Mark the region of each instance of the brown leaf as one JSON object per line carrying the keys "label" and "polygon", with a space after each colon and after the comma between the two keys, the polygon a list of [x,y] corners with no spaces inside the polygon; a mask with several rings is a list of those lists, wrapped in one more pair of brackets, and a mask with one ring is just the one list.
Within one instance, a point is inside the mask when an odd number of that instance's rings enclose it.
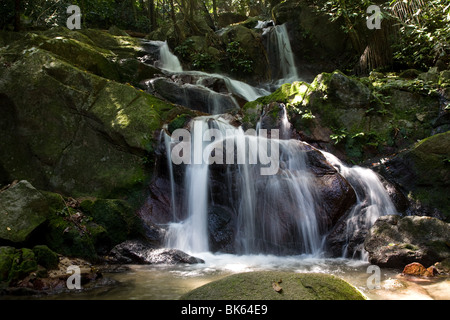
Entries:
{"label": "brown leaf", "polygon": [[276,292],[281,293],[282,289],[282,288],[277,282],[273,282],[272,285],[273,288]]}

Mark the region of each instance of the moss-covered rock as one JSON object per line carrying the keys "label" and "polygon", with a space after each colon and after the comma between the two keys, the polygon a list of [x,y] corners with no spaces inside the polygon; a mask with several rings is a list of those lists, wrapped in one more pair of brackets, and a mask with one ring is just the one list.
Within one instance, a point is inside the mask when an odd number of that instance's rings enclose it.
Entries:
{"label": "moss-covered rock", "polygon": [[0,239],[18,243],[24,242],[30,237],[34,230],[40,226],[47,219],[48,204],[45,197],[27,181],[23,180],[12,186],[6,190],[0,193]]}
{"label": "moss-covered rock", "polygon": [[11,247],[3,246],[4,247],[0,247],[0,283],[5,282],[9,280],[9,274],[13,263],[15,251],[15,248]]}
{"label": "moss-covered rock", "polygon": [[8,278],[9,281],[14,281],[22,279],[32,272],[38,270],[38,265],[34,254],[32,250],[27,248],[24,248],[15,250],[11,267]]}
{"label": "moss-covered rock", "polygon": [[48,248],[48,246],[44,245],[37,245],[32,248],[32,250],[36,258],[37,263],[42,266],[48,270],[52,269],[56,269],[58,267],[59,259],[58,255],[55,252]]}
{"label": "moss-covered rock", "polygon": [[[418,202],[428,207],[438,209],[445,220],[450,222],[450,197],[447,191],[449,187],[450,175],[450,131],[445,133],[437,134],[422,140],[409,149],[405,150],[389,161],[381,168],[381,172],[392,180],[399,184],[412,202]],[[424,213],[422,208],[419,213]]]}
{"label": "moss-covered rock", "polygon": [[383,267],[402,268],[406,265],[413,262],[418,262],[424,265],[428,266],[441,261],[450,257],[450,248],[448,245],[450,242],[450,224],[435,218],[429,217],[408,216],[403,218],[394,215],[380,217],[374,224],[366,238],[364,245],[369,254],[369,261],[373,264]]}
{"label": "moss-covered rock", "polygon": [[[270,72],[268,67],[267,69],[268,60],[264,46],[258,34],[257,34],[252,30],[240,25],[235,25],[227,29],[221,36],[223,43],[228,44],[232,42],[239,43],[239,49],[252,63],[252,71],[249,78],[254,78],[261,82],[266,81],[270,79]],[[236,72],[235,75],[239,77],[243,76],[243,72]],[[225,66],[223,70],[224,73],[229,73]]]}
{"label": "moss-covered rock", "polygon": [[91,217],[97,223],[105,229],[112,246],[122,242],[128,239],[140,236],[143,232],[142,227],[142,223],[130,205],[126,201],[114,199],[97,199],[95,200],[84,200],[80,205],[81,210]]}
{"label": "moss-covered rock", "polygon": [[364,300],[365,298],[361,293],[352,286],[343,280],[334,276],[326,274],[313,274],[297,273],[260,271],[262,272],[251,272],[231,275],[219,280],[214,281],[191,291],[181,297],[182,300]]}
{"label": "moss-covered rock", "polygon": [[[4,107],[4,117],[0,120],[2,137],[0,144],[0,158],[1,164],[9,179],[21,179],[25,177],[38,189],[57,191],[74,196],[83,195],[106,197],[115,196],[140,186],[149,176],[144,163],[153,148],[153,135],[161,126],[160,114],[172,108],[172,106],[129,85],[119,83],[94,75],[68,63],[59,56],[37,47],[23,48],[12,48],[3,48],[0,87],[0,98]],[[61,40],[59,44],[63,46],[65,41]]]}
{"label": "moss-covered rock", "polygon": [[42,233],[40,241],[46,245],[53,251],[68,257],[78,257],[93,261],[98,260],[99,254],[103,254],[111,248],[110,238],[105,228],[95,222],[92,218],[81,211],[82,210],[74,205],[68,204],[68,200],[58,194],[50,192],[44,192],[49,202],[50,206],[48,221]]}

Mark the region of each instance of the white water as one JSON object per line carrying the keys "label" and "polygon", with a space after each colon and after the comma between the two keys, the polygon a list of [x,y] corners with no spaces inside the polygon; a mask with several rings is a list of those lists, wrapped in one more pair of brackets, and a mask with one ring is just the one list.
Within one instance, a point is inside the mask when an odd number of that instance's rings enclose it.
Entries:
{"label": "white water", "polygon": [[[347,226],[347,236],[355,235],[360,230],[370,228],[380,216],[387,215],[394,215],[398,213],[393,203],[375,172],[369,169],[357,166],[349,167],[345,166],[337,157],[329,153],[322,151],[326,158],[351,185],[355,191],[357,199],[356,204],[348,215],[346,222]],[[363,248],[361,243],[361,247],[354,252],[361,255],[359,258],[367,261],[368,258],[367,253]],[[347,257],[347,244],[343,249],[343,257]]]}
{"label": "white water", "polygon": [[[274,252],[281,253],[294,250],[299,253],[320,254],[322,240],[316,215],[316,205],[320,200],[315,192],[311,174],[307,168],[304,151],[296,141],[271,139],[259,136],[246,135],[242,129],[233,127],[224,118],[217,117],[197,117],[193,122],[193,142],[202,148],[192,147],[194,159],[204,157],[205,148],[212,147],[203,142],[197,132],[204,133],[210,123],[222,133],[223,139],[214,142],[212,146],[224,143],[227,147],[226,152],[237,150],[237,163],[229,164],[227,168],[227,177],[224,182],[224,190],[234,189],[234,197],[229,205],[237,214],[236,250],[241,253],[248,254],[259,252]],[[177,248],[192,253],[208,251],[208,244],[207,216],[210,196],[208,186],[208,164],[191,164],[186,167],[185,185],[189,193],[185,195],[184,203],[188,211],[188,217],[184,222],[171,224],[167,236],[167,246]],[[259,154],[253,146],[270,145],[271,152],[280,151],[279,163],[280,171],[276,174],[261,176],[261,165],[255,165]],[[299,249],[285,248],[285,242],[297,244]],[[226,130],[233,130],[232,135]]]}
{"label": "white water", "polygon": [[170,50],[169,45],[168,47],[167,41],[150,41],[148,42],[159,47],[160,60],[158,62],[157,67],[158,67],[165,70],[173,72],[180,72],[184,71],[179,60]]}
{"label": "white water", "polygon": [[278,70],[278,74],[274,75],[278,85],[286,83],[291,83],[299,80],[299,76],[297,70],[295,59],[291,46],[287,29],[285,24],[268,28],[269,38],[268,46],[267,51],[275,54],[275,58],[273,56],[272,63],[274,59],[277,63],[276,70]]}
{"label": "white water", "polygon": [[[207,226],[208,204],[208,178],[209,166],[206,162],[201,164],[193,164],[187,166],[185,174],[185,187],[186,193],[184,197],[183,207],[187,208],[187,219],[179,223],[172,223],[169,227],[166,237],[166,243],[167,247],[176,248],[189,252],[205,252],[209,251]],[[203,125],[201,118],[193,121],[192,139],[193,143],[191,153],[196,161],[198,159],[203,159],[203,148],[204,150],[203,136],[208,127]],[[195,146],[201,144],[201,149]],[[166,158],[171,159],[170,153]],[[170,152],[170,147],[166,152]]]}
{"label": "white water", "polygon": [[[185,221],[171,224],[167,236],[167,246],[180,249],[193,254],[209,251],[208,213],[213,195],[209,189],[210,177],[207,163],[202,161],[205,157],[205,150],[214,150],[219,143],[237,150],[237,164],[228,164],[226,176],[223,180],[223,190],[232,190],[229,206],[237,216],[234,249],[240,254],[270,253],[281,254],[311,254],[319,257],[323,252],[323,243],[327,234],[318,221],[318,208],[322,205],[322,201],[315,188],[314,177],[307,164],[305,148],[313,148],[307,144],[292,140],[267,139],[260,136],[246,135],[241,127],[237,129],[219,116],[196,118],[193,122],[193,143],[200,147],[192,147],[194,159],[198,158],[202,164],[186,165],[185,187],[188,191],[183,201],[188,211],[188,216]],[[357,200],[347,217],[347,237],[350,238],[360,230],[369,228],[382,215],[397,213],[393,204],[376,174],[369,169],[358,167],[348,167],[331,154],[322,152],[326,158],[352,186],[357,195]],[[260,170],[261,164],[257,164],[258,154],[249,146],[260,146],[260,142],[270,143],[279,150],[278,173],[261,177]],[[211,126],[218,130],[223,138],[208,144],[202,140],[202,134]],[[365,252],[361,246],[355,252],[360,254],[359,259],[368,260]],[[343,257],[347,257],[347,244],[342,249]],[[234,135],[228,134],[230,129],[234,129]],[[286,120],[285,127],[290,127],[290,123]]]}
{"label": "white water", "polygon": [[[236,129],[219,116],[195,118],[190,128],[201,128],[191,137],[194,142],[191,153],[194,158],[203,159],[205,147],[210,147],[201,138],[212,122],[225,138],[213,143],[231,143],[232,149],[236,147],[238,163],[228,167],[223,190],[232,190],[229,206],[237,216],[236,220],[235,251],[242,254],[267,253],[284,254],[293,250],[297,253],[320,255],[326,234],[318,222],[317,207],[321,205],[321,200],[315,189],[314,181],[305,161],[304,145],[293,140],[289,140],[291,126],[284,108],[284,113],[281,120],[281,140],[272,139],[279,151],[279,170],[277,174],[262,177],[259,170],[261,166],[255,166],[251,159],[256,159],[257,155],[251,153],[250,146],[258,145],[265,137],[244,135],[243,129],[234,130],[234,136],[225,135],[227,130]],[[210,176],[209,165],[202,160],[196,164],[187,165],[184,184],[186,192],[182,197],[182,206],[186,211],[187,217],[184,221],[171,223],[167,233],[166,245],[195,254],[209,251],[208,213],[212,197],[209,190]],[[371,170],[358,167],[347,167],[331,154],[323,152],[328,161],[349,181],[357,195],[357,202],[348,215],[347,222],[347,233],[349,238],[361,229],[370,227],[380,215],[397,214],[394,207],[377,176]],[[183,71],[177,58],[170,51],[166,43],[160,42],[160,52],[162,68],[171,72],[187,74],[197,78],[197,85],[202,86],[203,79],[212,77],[223,80],[229,92],[248,101],[252,101],[270,92],[218,74],[209,74],[197,71]],[[279,65],[278,83],[292,82],[299,79],[294,57],[285,25],[268,27],[270,52],[276,52]],[[214,114],[222,111],[218,102],[218,93],[208,89],[211,93],[208,98],[209,110]],[[174,143],[166,141],[166,149],[169,153]],[[361,247],[358,251],[363,259],[367,258]],[[249,157],[242,162],[239,152]],[[343,256],[347,256],[347,246],[343,247]],[[171,181],[171,191],[175,190],[173,181]],[[175,199],[172,193],[171,201],[174,206]],[[174,217],[184,215],[173,212]],[[169,178],[173,180],[173,172]]]}
{"label": "white water", "polygon": [[270,94],[267,90],[254,87],[244,82],[219,74],[211,74],[199,71],[184,71],[178,58],[170,50],[166,41],[150,41],[148,42],[159,47],[160,60],[156,62],[156,66],[164,70],[174,73],[181,73],[198,77],[197,84],[195,85],[211,91],[211,95],[221,95],[213,91],[202,85],[201,84],[203,78],[216,78],[224,80],[224,81],[229,92],[238,96],[248,101],[253,101],[262,96]]}

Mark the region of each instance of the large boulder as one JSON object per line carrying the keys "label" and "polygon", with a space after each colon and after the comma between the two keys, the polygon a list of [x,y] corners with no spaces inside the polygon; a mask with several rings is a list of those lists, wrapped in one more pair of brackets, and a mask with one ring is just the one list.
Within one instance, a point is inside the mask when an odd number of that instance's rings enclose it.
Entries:
{"label": "large boulder", "polygon": [[29,239],[34,230],[40,226],[47,219],[48,209],[48,204],[44,195],[36,189],[27,181],[23,180],[5,190],[0,193],[0,239],[18,243],[24,242]]}
{"label": "large boulder", "polygon": [[250,272],[231,275],[219,280],[214,281],[193,290],[185,294],[180,298],[183,300],[202,300],[206,299],[211,300],[365,300],[365,297],[355,288],[343,280],[332,275],[308,273],[308,274],[270,271],[262,271],[258,272]]}
{"label": "large boulder", "polygon": [[399,216],[393,215],[380,217],[374,224],[366,238],[364,245],[369,254],[369,259],[370,263],[381,267],[402,268],[409,263],[416,262],[429,266],[450,257],[450,224],[435,218],[430,217],[408,216],[402,218]]}
{"label": "large boulder", "polygon": [[[140,188],[149,175],[144,161],[153,148],[153,134],[161,125],[160,113],[172,106],[129,85],[118,83],[95,75],[66,62],[61,56],[38,47],[22,47],[19,41],[2,49],[0,73],[0,102],[3,108],[3,115],[0,120],[0,130],[2,137],[0,144],[0,174],[3,181],[26,179],[39,189],[55,191],[74,196],[78,195],[109,196]],[[55,39],[59,46],[63,47],[67,43],[60,39]],[[75,42],[67,41],[68,45]]]}
{"label": "large boulder", "polygon": [[442,218],[446,221],[450,221],[450,197],[447,191],[449,189],[450,173],[449,163],[450,155],[450,131],[445,133],[437,134],[422,140],[417,143],[411,148],[399,153],[398,155],[388,161],[380,168],[380,172],[387,177],[399,184],[405,194],[409,194],[409,199],[411,200],[410,213],[418,215],[430,215]]}

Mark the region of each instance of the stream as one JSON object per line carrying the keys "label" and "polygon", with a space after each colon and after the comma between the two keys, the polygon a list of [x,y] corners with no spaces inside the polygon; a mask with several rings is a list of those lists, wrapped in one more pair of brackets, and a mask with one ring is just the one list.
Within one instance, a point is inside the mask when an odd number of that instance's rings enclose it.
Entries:
{"label": "stream", "polygon": [[[129,271],[117,273],[104,273],[104,277],[115,280],[114,284],[93,289],[69,292],[56,295],[41,296],[37,298],[44,300],[177,300],[184,294],[193,289],[213,281],[235,273],[269,270],[286,271],[308,273],[324,273],[334,275],[345,280],[354,286],[370,300],[450,300],[450,279],[446,277],[424,278],[408,277],[400,274],[401,270],[389,269],[381,269],[380,278],[380,289],[369,289],[368,280],[373,274],[367,272],[370,263],[360,260],[337,258],[329,259],[303,255],[299,256],[243,255],[201,253],[196,255],[205,260],[205,264],[187,265],[128,265]],[[20,297],[20,299],[29,299],[29,297]]]}

